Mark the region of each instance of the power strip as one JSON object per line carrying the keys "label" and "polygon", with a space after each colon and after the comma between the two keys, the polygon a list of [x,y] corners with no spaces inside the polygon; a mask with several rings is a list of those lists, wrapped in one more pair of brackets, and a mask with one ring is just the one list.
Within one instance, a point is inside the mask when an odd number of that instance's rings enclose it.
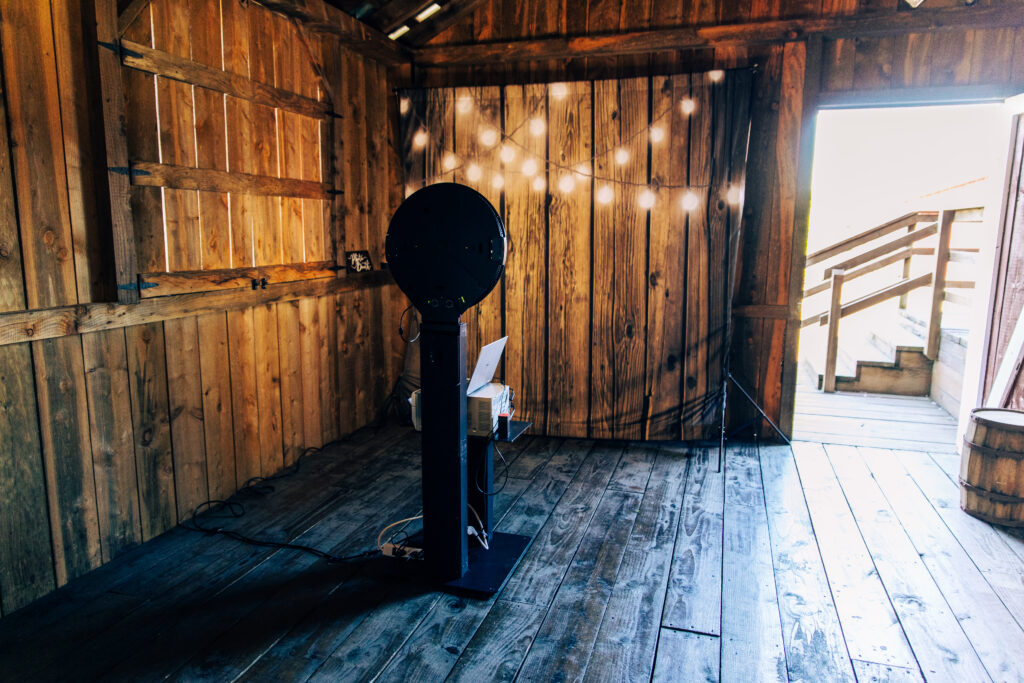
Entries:
{"label": "power strip", "polygon": [[382,554],[389,557],[398,558],[410,558],[417,559],[422,556],[422,549],[406,546],[402,546],[392,543],[385,543],[381,549]]}

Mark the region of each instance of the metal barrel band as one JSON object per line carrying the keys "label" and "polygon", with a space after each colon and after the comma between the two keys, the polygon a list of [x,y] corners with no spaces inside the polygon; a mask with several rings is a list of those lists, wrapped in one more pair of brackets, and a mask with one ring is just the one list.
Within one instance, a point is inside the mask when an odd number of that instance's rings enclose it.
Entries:
{"label": "metal barrel band", "polygon": [[1024,504],[1024,497],[1004,494],[991,491],[977,486],[966,481],[961,477],[959,481],[962,487],[966,490],[976,494],[987,498],[991,501],[997,503],[1020,504]]}
{"label": "metal barrel band", "polygon": [[970,441],[965,435],[963,438],[963,444],[971,449],[976,450],[986,455],[997,457],[1005,457],[1020,460],[1024,460],[1024,452],[1018,451],[998,449],[993,447],[980,444]]}

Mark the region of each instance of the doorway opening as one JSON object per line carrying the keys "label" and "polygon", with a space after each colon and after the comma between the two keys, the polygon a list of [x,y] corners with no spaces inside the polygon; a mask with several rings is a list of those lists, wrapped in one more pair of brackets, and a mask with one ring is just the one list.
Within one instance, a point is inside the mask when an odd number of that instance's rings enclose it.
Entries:
{"label": "doorway opening", "polygon": [[955,440],[965,386],[978,383],[968,356],[971,343],[981,345],[985,317],[976,315],[988,299],[992,250],[1005,167],[1008,125],[1003,104],[996,103],[821,110],[818,114],[814,150],[807,257],[802,305],[794,437],[899,448],[949,447]]}

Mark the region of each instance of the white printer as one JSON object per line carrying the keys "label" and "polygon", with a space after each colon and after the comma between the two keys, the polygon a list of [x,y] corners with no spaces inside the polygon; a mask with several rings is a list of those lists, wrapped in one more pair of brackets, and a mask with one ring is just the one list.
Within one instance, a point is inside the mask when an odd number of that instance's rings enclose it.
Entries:
{"label": "white printer", "polygon": [[[512,390],[502,383],[492,381],[508,337],[504,337],[483,347],[480,352],[467,388],[467,431],[469,435],[487,437],[497,431],[499,414],[512,414]],[[422,415],[420,399],[420,390],[415,390],[410,398],[413,424],[416,430],[422,430]]]}

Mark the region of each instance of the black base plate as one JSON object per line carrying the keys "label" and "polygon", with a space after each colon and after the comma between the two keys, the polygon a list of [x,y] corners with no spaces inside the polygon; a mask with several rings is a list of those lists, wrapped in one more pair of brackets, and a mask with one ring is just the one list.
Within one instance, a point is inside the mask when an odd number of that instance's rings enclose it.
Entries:
{"label": "black base plate", "polygon": [[[501,590],[532,542],[531,536],[495,532],[489,540],[489,550],[485,550],[475,539],[470,539],[469,558],[469,568],[461,578],[440,584],[439,588],[445,592],[476,597],[487,597],[493,595]],[[374,562],[375,568],[388,575],[407,580],[425,582],[431,581],[425,572],[422,561],[398,559],[383,557]],[[405,540],[410,547],[417,547],[419,533]]]}

